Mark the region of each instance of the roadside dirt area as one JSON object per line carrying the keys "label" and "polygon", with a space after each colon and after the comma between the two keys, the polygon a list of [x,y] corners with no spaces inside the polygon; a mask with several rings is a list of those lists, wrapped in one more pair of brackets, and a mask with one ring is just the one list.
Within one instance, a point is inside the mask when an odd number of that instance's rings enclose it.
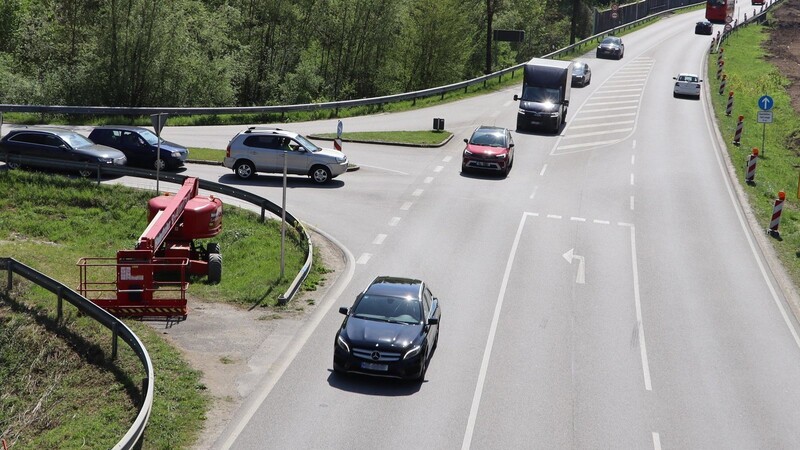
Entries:
{"label": "roadside dirt area", "polygon": [[189,299],[189,315],[185,321],[169,325],[153,323],[153,327],[163,334],[165,339],[181,351],[192,367],[203,372],[202,380],[212,399],[205,426],[194,449],[209,449],[244,400],[251,394],[279,356],[291,341],[308,316],[323,299],[336,280],[344,271],[346,259],[338,248],[321,235],[310,231],[312,241],[324,265],[331,270],[316,291],[300,293],[283,308],[260,307],[248,309],[226,304]]}
{"label": "roadside dirt area", "polygon": [[773,13],[775,18],[771,23],[773,30],[770,37],[765,43],[765,48],[769,54],[766,60],[775,65],[791,82],[788,91],[792,100],[792,105],[796,112],[800,112],[800,0],[784,0],[783,4],[776,8]]}

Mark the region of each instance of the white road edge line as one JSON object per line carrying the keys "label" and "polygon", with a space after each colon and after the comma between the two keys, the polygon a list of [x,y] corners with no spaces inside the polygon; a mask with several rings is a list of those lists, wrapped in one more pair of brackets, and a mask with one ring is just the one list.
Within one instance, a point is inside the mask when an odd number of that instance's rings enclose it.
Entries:
{"label": "white road edge line", "polygon": [[465,450],[470,448],[485,380],[494,341],[498,325],[505,294],[510,276],[510,273],[527,216],[536,214],[525,212],[522,216],[518,228],[508,259],[497,301],[478,377],[478,379],[462,444],[462,450]]}
{"label": "white road edge line", "polygon": [[639,342],[644,380],[646,391],[652,391],[651,380],[647,355],[643,324],[641,302],[639,285],[638,270],[638,265],[636,253],[635,232],[635,227],[630,224],[632,266],[634,295],[637,323]]}
{"label": "white road edge line", "polygon": [[[289,366],[332,307],[337,302],[352,279],[355,270],[352,253],[346,247],[333,237],[319,229],[307,224],[310,228],[326,237],[344,252],[346,261],[345,272],[335,283],[332,289],[320,305],[312,314],[306,323],[293,339],[281,353],[266,376],[257,385],[261,387],[254,392],[240,409],[244,411],[243,415],[232,418],[240,420],[230,432],[222,431],[225,438],[219,448],[226,450],[230,449],[235,441],[263,403]],[[216,444],[211,446],[216,449]]]}
{"label": "white road edge line", "polygon": [[[757,249],[747,221],[744,217],[741,204],[740,205],[733,191],[731,174],[726,171],[726,166],[722,160],[721,149],[719,145],[715,145],[715,154],[720,171],[726,181],[726,188],[743,231],[749,246],[757,264],[762,277],[765,282],[776,305],[798,348],[800,348],[800,338],[771,280]],[[712,141],[720,142],[719,132],[712,129],[710,120],[706,120],[707,129]],[[704,103],[704,109],[709,118],[710,113]],[[776,274],[776,283],[781,283],[778,279]]]}

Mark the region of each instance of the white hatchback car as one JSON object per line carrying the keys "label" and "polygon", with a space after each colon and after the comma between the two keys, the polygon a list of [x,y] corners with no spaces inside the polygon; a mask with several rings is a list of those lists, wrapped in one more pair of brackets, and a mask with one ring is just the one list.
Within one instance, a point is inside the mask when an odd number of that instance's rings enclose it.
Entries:
{"label": "white hatchback car", "polygon": [[700,95],[701,84],[703,81],[697,75],[688,73],[682,73],[672,79],[676,80],[674,87],[673,94],[674,97],[683,96],[690,96],[699,99]]}

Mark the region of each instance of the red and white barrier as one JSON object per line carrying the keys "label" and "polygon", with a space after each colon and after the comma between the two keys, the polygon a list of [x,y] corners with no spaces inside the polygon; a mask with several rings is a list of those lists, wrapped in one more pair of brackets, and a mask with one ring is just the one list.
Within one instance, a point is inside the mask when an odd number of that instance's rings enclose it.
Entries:
{"label": "red and white barrier", "polygon": [[724,92],[726,87],[726,81],[727,75],[723,74],[719,90],[719,95],[723,95]]}
{"label": "red and white barrier", "polygon": [[758,148],[752,148],[752,154],[748,158],[746,162],[745,175],[745,181],[748,183],[754,183],[754,181],[756,170],[759,151]]}
{"label": "red and white barrier", "polygon": [[740,145],[740,142],[743,129],[743,124],[744,116],[740,115],[738,118],[737,126],[736,128],[734,137],[733,142],[734,145]]}
{"label": "red and white barrier", "polygon": [[724,64],[724,60],[719,60],[718,63],[718,68],[716,76],[716,77],[719,81],[722,77],[723,68]]}
{"label": "red and white barrier", "polygon": [[778,194],[778,199],[775,200],[772,216],[769,227],[768,232],[775,235],[779,234],[778,230],[784,201],[785,201],[785,192],[781,190]]}
{"label": "red and white barrier", "polygon": [[727,103],[726,110],[726,116],[730,116],[732,113],[733,106],[734,102],[734,92],[730,90]]}

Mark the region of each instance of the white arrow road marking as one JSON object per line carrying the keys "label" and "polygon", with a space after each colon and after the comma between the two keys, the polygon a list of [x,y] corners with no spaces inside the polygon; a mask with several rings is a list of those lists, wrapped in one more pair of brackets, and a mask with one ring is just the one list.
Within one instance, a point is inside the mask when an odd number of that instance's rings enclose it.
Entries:
{"label": "white arrow road marking", "polygon": [[571,249],[561,256],[571,264],[574,259],[577,259],[579,262],[578,267],[578,271],[576,281],[579,284],[585,284],[585,258],[582,256],[576,255],[573,253],[575,249]]}

